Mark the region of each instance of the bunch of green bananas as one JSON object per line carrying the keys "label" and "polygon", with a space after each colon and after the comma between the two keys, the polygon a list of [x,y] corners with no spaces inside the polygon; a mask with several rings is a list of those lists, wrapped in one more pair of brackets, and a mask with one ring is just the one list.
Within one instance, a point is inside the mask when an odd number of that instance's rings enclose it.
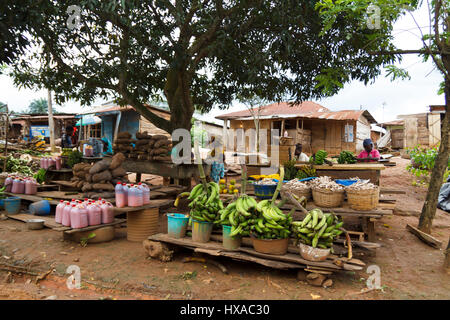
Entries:
{"label": "bunch of green bananas", "polygon": [[292,211],[287,215],[284,214],[279,207],[275,205],[269,200],[262,200],[257,204],[256,209],[259,214],[256,218],[251,228],[255,236],[259,239],[283,239],[289,237],[290,233],[290,227],[292,220]]}
{"label": "bunch of green bananas", "polygon": [[334,214],[330,213],[324,214],[321,210],[316,208],[310,211],[302,221],[295,221],[291,223],[291,230],[293,234],[300,238],[300,241],[315,248],[316,247],[322,248],[324,249],[331,248],[334,238],[338,236],[344,231],[340,230],[344,222],[338,220],[338,219]]}
{"label": "bunch of green bananas", "polygon": [[316,152],[314,160],[316,165],[322,165],[324,162],[328,154],[325,150],[320,150]]}
{"label": "bunch of green bananas", "polygon": [[313,167],[309,165],[301,166],[297,173],[296,178],[301,179],[307,178],[310,177],[315,177],[316,175],[316,171]]}
{"label": "bunch of green bananas", "polygon": [[[191,209],[190,214],[190,218],[189,223],[191,224],[192,219],[200,221],[214,222],[217,218],[218,211],[223,209],[224,207],[219,194],[220,189],[218,184],[212,181],[212,182],[207,183],[206,191],[202,183],[195,186],[190,193],[188,197],[189,200],[193,200],[188,205]],[[179,195],[182,196],[183,194]]]}
{"label": "bunch of green bananas", "polygon": [[257,203],[254,198],[244,194],[239,197],[236,201],[232,202],[224,209],[219,211],[220,217],[216,222],[224,225],[228,225],[232,226],[230,234],[231,237],[239,235],[244,236],[249,236],[252,229],[250,227],[255,223],[255,219],[258,213],[256,209]]}
{"label": "bunch of green bananas", "polygon": [[352,152],[343,150],[345,151],[343,151],[341,152],[338,159],[338,163],[341,164],[346,164],[344,163],[352,164],[357,162],[355,155]]}

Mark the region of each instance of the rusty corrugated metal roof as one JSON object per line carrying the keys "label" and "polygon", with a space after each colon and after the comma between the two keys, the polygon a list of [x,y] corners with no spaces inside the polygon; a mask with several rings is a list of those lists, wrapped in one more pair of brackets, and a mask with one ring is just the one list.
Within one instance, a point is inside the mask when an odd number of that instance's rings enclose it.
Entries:
{"label": "rusty corrugated metal roof", "polygon": [[[288,102],[275,103],[260,107],[260,116],[264,117],[277,116],[281,116],[286,117],[290,115],[297,115],[309,113],[314,112],[326,112],[330,110],[314,102],[310,101],[304,101],[300,104],[296,104],[291,106]],[[241,111],[233,112],[217,116],[216,118],[221,120],[228,119],[236,119],[246,117],[251,117],[252,115],[249,110],[243,110]],[[257,112],[259,108],[253,108],[254,111]]]}

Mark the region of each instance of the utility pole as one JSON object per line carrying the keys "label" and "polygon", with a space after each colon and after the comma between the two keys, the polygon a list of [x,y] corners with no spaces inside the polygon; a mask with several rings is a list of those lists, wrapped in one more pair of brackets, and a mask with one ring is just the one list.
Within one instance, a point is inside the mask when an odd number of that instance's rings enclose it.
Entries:
{"label": "utility pole", "polygon": [[52,91],[48,90],[48,113],[50,137],[50,143],[51,151],[52,153],[56,152],[55,144],[55,140],[54,121],[53,116],[52,103],[51,92]]}

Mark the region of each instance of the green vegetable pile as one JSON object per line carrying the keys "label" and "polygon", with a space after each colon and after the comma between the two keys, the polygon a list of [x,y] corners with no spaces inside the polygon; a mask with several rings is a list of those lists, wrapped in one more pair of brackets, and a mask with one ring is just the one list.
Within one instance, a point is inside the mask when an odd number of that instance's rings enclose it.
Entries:
{"label": "green vegetable pile", "polygon": [[45,182],[45,178],[47,171],[47,170],[42,168],[40,169],[39,169],[37,173],[32,177],[35,178],[38,183],[42,183]]}
{"label": "green vegetable pile", "polygon": [[338,163],[341,164],[352,164],[357,162],[355,155],[352,152],[343,150],[345,151],[343,151],[341,152],[338,159]]}
{"label": "green vegetable pile", "polygon": [[317,165],[322,165],[325,161],[326,158],[328,154],[325,150],[321,150],[317,151],[314,157],[314,163]]}
{"label": "green vegetable pile", "polygon": [[318,247],[323,249],[332,248],[333,240],[344,231],[340,229],[344,223],[338,219],[334,214],[330,213],[324,214],[321,210],[316,208],[310,211],[302,221],[295,221],[291,223],[291,228],[292,234],[296,235],[302,243],[309,245],[315,248]]}
{"label": "green vegetable pile", "polygon": [[68,154],[68,158],[67,163],[70,167],[72,167],[76,164],[81,162],[83,154],[79,151],[72,151]]}
{"label": "green vegetable pile", "polygon": [[11,155],[8,155],[7,159],[6,172],[16,173],[20,173],[28,176],[32,176],[33,175],[33,171],[31,170],[30,166],[27,161],[15,158]]}

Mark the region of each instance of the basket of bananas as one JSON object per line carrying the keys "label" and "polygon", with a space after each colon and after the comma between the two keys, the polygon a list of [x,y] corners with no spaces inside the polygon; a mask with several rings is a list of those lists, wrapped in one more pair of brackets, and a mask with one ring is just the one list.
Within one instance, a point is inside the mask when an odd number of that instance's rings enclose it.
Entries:
{"label": "basket of bananas", "polygon": [[321,210],[316,208],[310,211],[309,212],[302,221],[295,221],[291,223],[291,230],[293,235],[300,240],[299,249],[300,255],[305,259],[311,261],[323,261],[328,257],[332,250],[333,240],[343,232],[342,228],[343,222],[338,219],[334,214],[330,213],[324,214]]}

